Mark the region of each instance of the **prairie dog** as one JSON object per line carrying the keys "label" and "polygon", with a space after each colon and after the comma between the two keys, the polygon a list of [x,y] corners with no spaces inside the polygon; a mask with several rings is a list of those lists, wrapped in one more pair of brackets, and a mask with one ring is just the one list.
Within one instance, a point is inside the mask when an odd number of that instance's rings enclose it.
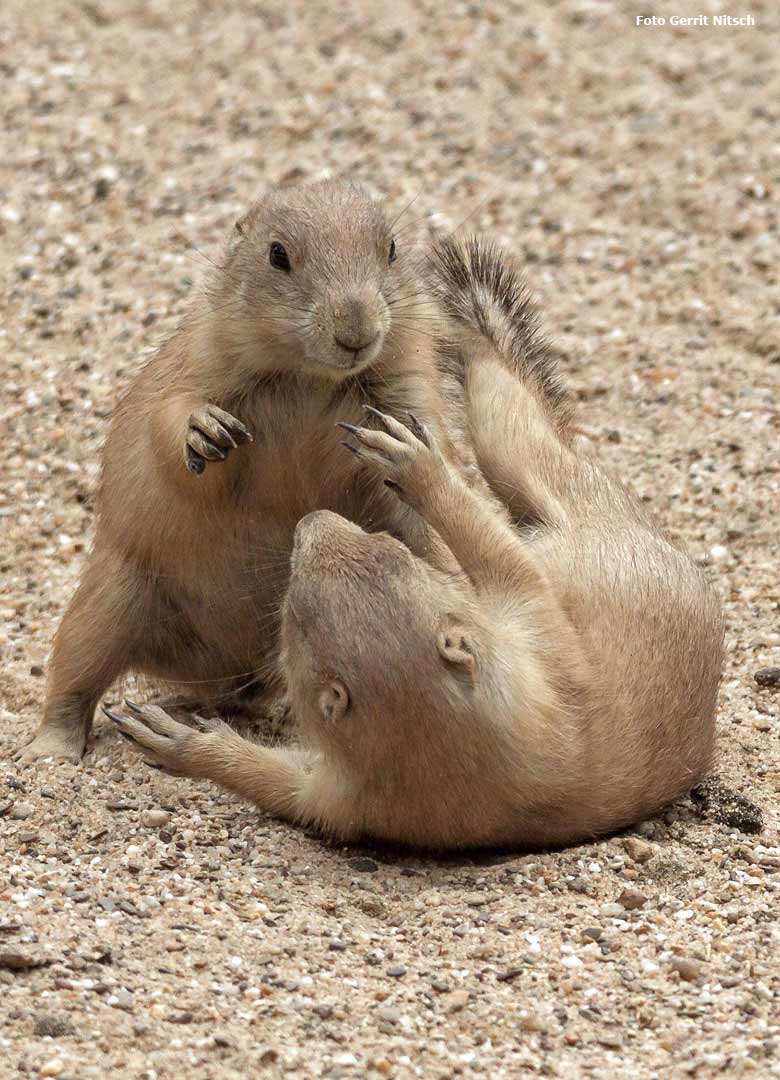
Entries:
{"label": "prairie dog", "polygon": [[394,415],[413,409],[437,432],[450,458],[477,482],[466,448],[456,448],[442,422],[443,401],[435,347],[436,308],[425,292],[422,272],[414,254],[395,241],[385,212],[357,186],[328,181],[275,193],[257,202],[239,223],[222,261],[179,329],[136,377],[114,414],[105,443],[95,542],[78,587],[54,639],[43,723],[22,757],[80,760],[98,700],[114,680],[130,669],[175,683],[207,703],[245,684],[274,678],[279,619],[296,523],[311,510],[330,509],[370,530],[388,530],[435,563],[437,540],[416,515],[400,503],[358,459],[343,450],[336,420],[360,420],[368,403]]}
{"label": "prairie dog", "polygon": [[[196,719],[194,729],[174,721],[160,708],[131,706],[129,715],[111,714],[118,727],[149,760],[179,774],[208,778],[277,815],[343,841],[369,837],[439,850],[488,845],[523,847],[576,842],[615,829],[654,812],[699,781],[712,759],[716,694],[723,656],[720,606],[693,564],[652,527],[627,491],[594,462],[577,456],[561,437],[541,373],[498,351],[493,302],[468,287],[484,318],[481,330],[465,302],[452,311],[463,328],[462,371],[469,422],[480,466],[493,487],[511,495],[517,521],[534,520],[533,527],[508,525],[481,491],[468,487],[440,450],[437,436],[416,417],[383,417],[381,429],[347,423],[358,456],[437,532],[453,557],[449,569],[431,566],[389,534],[371,534],[331,511],[312,513],[298,523],[282,623],[282,662],[301,741],[301,749],[270,749],[247,742],[221,722]],[[470,247],[451,244],[451,254],[469,277]]]}

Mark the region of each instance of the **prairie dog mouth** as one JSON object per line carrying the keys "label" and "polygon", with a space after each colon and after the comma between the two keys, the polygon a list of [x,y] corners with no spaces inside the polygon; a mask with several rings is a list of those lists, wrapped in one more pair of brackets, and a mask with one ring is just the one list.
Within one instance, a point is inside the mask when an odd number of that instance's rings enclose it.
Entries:
{"label": "prairie dog mouth", "polygon": [[339,354],[344,356],[347,363],[351,366],[364,361],[366,357],[375,355],[381,346],[383,336],[379,330],[373,338],[356,348],[351,346],[346,345],[337,339],[335,343],[338,348]]}
{"label": "prairie dog mouth", "polygon": [[330,356],[317,356],[317,367],[320,371],[324,370],[336,375],[353,375],[372,364],[380,354],[383,342],[383,337],[380,333],[370,342],[358,349],[352,349],[336,343]]}

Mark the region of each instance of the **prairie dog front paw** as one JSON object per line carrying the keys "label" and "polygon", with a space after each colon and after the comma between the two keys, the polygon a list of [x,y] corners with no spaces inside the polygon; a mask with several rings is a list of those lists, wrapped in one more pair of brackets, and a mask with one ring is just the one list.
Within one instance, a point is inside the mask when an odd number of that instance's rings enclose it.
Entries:
{"label": "prairie dog front paw", "polygon": [[361,427],[341,422],[340,426],[352,436],[355,444],[346,442],[342,444],[359,458],[384,475],[384,483],[405,502],[418,509],[438,488],[450,481],[452,477],[449,466],[439,450],[431,431],[411,413],[408,417],[408,426],[370,406],[366,410],[379,420],[385,430]]}
{"label": "prairie dog front paw", "polygon": [[230,452],[242,444],[253,440],[253,435],[243,423],[229,413],[213,404],[207,404],[194,410],[189,417],[185,448],[185,465],[192,474],[201,475],[208,464],[224,461]]}
{"label": "prairie dog front paw", "polygon": [[190,716],[190,724],[181,723],[157,705],[139,705],[126,701],[125,705],[130,715],[124,715],[104,707],[103,712],[113,721],[119,732],[141,754],[148,764],[173,775],[210,778],[210,766],[219,754],[220,747],[239,738],[226,723],[217,719],[205,719],[194,714]]}

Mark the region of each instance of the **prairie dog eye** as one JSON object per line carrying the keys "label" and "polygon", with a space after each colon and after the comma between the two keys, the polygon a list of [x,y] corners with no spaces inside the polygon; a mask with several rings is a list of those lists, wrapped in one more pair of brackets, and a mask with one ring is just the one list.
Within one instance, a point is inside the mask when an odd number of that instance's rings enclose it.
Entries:
{"label": "prairie dog eye", "polygon": [[388,263],[391,264],[395,261],[397,256],[396,249],[396,245],[395,240],[391,240],[388,256]]}
{"label": "prairie dog eye", "polygon": [[291,269],[289,258],[283,245],[278,242],[273,242],[270,247],[269,260],[272,267],[289,272]]}

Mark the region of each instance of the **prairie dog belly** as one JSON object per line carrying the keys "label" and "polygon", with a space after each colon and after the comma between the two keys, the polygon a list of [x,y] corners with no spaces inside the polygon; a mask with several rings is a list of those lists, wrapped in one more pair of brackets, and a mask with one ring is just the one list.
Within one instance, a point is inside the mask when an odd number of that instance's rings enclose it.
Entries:
{"label": "prairie dog belly", "polygon": [[237,498],[245,499],[256,524],[258,542],[292,548],[294,529],[300,519],[314,510],[328,509],[369,528],[390,526],[397,513],[395,502],[386,497],[381,485],[360,469],[354,457],[342,445],[347,435],[337,424],[338,420],[359,425],[366,421],[365,394],[335,389],[327,398],[319,387],[317,394],[291,402],[286,395],[267,395],[258,414],[253,419],[255,437]]}
{"label": "prairie dog belly", "polygon": [[[399,514],[398,505],[378,483],[360,472],[356,459],[341,445],[345,433],[335,425],[338,419],[360,422],[366,413],[358,398],[342,398],[329,413],[320,402],[302,401],[293,412],[289,402],[263,401],[262,414],[252,418],[256,441],[245,449],[246,456],[221,509],[215,507],[199,534],[189,540],[192,558],[183,563],[176,585],[177,597],[197,638],[203,642],[217,678],[231,674],[224,669],[229,656],[232,670],[243,671],[262,666],[272,657],[276,645],[281,607],[289,578],[289,563],[297,521],[314,510],[329,509],[370,529],[393,528]],[[198,563],[197,574],[192,573],[192,561]]]}

